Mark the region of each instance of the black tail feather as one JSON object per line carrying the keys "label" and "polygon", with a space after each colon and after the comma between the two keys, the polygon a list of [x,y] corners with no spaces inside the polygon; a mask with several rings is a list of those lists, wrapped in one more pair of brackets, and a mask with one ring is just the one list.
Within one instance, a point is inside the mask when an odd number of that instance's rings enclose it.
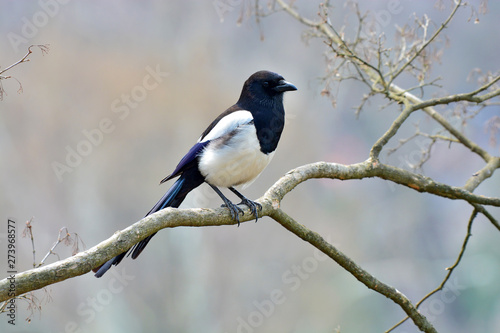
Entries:
{"label": "black tail feather", "polygon": [[[180,206],[187,194],[197,187],[203,182],[203,178],[197,169],[190,169],[195,172],[184,172],[180,177],[165,194],[146,215],[147,216],[152,214],[167,207],[172,207],[176,208]],[[114,265],[118,265],[124,257],[128,254],[134,259],[136,259],[144,249],[156,232],[137,243],[130,249],[111,259],[101,266],[97,268],[95,275],[98,278],[102,276]]]}
{"label": "black tail feather", "polygon": [[138,243],[134,245],[134,246],[129,253],[130,256],[131,254],[132,259],[136,259],[144,249],[149,242],[156,233],[155,233],[151,235],[142,240]]}
{"label": "black tail feather", "polygon": [[98,268],[97,272],[95,272],[95,277],[99,278],[105,274],[111,267],[113,265],[118,265],[125,256],[127,253],[128,252],[124,252],[113,258],[108,261],[104,264]]}

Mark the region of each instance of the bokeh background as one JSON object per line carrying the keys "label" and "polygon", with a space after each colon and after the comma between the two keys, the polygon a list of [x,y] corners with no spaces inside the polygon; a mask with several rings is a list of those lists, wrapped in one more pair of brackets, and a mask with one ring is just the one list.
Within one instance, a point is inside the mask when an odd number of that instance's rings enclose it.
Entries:
{"label": "bokeh background", "polygon": [[[252,18],[239,19],[253,4],[247,1],[2,1],[0,18],[0,65],[4,68],[22,57],[30,44],[50,44],[50,52],[44,56],[35,48],[30,61],[7,72],[22,83],[23,93],[16,93],[20,85],[13,79],[2,81],[7,94],[0,104],[0,171],[1,253],[5,253],[7,217],[17,221],[19,238],[17,244],[18,272],[33,266],[31,241],[20,237],[24,222],[32,218],[37,262],[48,252],[62,226],[78,234],[89,248],[140,219],[167,189],[169,184],[158,186],[158,182],[171,171],[213,118],[237,100],[243,81],[257,69],[275,70],[300,89],[285,96],[287,123],[275,159],[257,181],[244,193],[255,199],[291,168],[315,161],[354,163],[367,159],[370,147],[397,115],[397,107],[379,110],[387,101],[374,98],[357,119],[353,110],[365,91],[361,85],[347,82],[333,91],[336,107],[320,93],[324,86],[320,78],[325,75],[325,46],[321,40],[303,38],[305,28],[283,12],[261,19],[259,24]],[[0,331],[18,332],[288,332],[381,332],[404,317],[399,306],[370,290],[330,260],[268,218],[255,223],[220,227],[168,229],[159,233],[137,261],[127,259],[99,280],[89,274],[59,283],[36,293],[42,309],[31,316],[26,303],[18,302],[16,326],[8,325],[6,316],[0,316]],[[320,233],[368,271],[416,301],[439,284],[459,252],[472,208],[466,204],[420,193],[377,179],[357,181],[312,180],[301,185],[283,199],[283,208],[299,222]],[[473,235],[464,258],[445,291],[432,297],[422,308],[440,332],[500,332],[500,234],[481,216],[473,224]],[[425,95],[466,92],[476,88],[476,81],[466,79],[474,68],[498,72],[500,2],[490,1],[487,15],[480,15],[476,25],[469,9],[462,10],[445,32],[449,41],[441,60],[434,63],[433,77],[441,76],[443,88],[431,90]],[[456,145],[438,144],[422,172],[443,182],[459,186],[482,166],[480,159]],[[380,27],[391,44],[396,27],[412,22],[412,13],[427,14],[437,25],[449,14],[449,2],[443,1],[446,10],[438,10],[433,1],[395,2],[401,10],[386,17]],[[499,154],[499,147],[491,144],[485,129],[487,120],[500,113],[498,106],[469,121],[464,132],[493,154]],[[384,160],[408,169],[427,141],[419,139]],[[182,207],[218,207],[222,202],[204,185],[188,197]],[[341,1],[333,1],[332,21],[337,28],[349,21],[346,31],[353,31],[352,14]],[[440,128],[422,115],[413,115],[397,138],[411,136],[415,122],[430,132]],[[362,1],[360,8],[377,20],[395,1]],[[53,163],[66,164],[67,152],[79,149],[87,154],[58,176]],[[498,173],[478,188],[477,193],[498,197],[500,181]],[[298,10],[314,19],[319,8],[317,1],[296,1]],[[150,70],[162,72],[151,91],[143,88]],[[71,255],[71,248],[61,245],[55,250],[61,258]],[[417,332],[409,322],[395,332]],[[89,145],[85,133],[94,133],[95,144]],[[102,126],[108,131],[100,136],[94,131]],[[498,220],[500,211],[491,208],[491,212]]]}

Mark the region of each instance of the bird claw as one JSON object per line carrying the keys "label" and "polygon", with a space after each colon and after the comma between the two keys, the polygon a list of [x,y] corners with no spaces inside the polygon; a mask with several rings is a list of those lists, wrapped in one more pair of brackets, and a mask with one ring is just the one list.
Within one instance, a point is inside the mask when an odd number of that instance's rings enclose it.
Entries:
{"label": "bird claw", "polygon": [[226,203],[221,205],[221,207],[225,207],[229,209],[231,217],[234,220],[238,223],[238,227],[240,224],[239,217],[240,213],[242,215],[244,215],[244,210],[237,206],[237,205],[230,202],[228,202]]}
{"label": "bird claw", "polygon": [[260,210],[262,210],[262,205],[246,198],[242,200],[240,204],[243,204],[247,206],[255,217],[255,222],[257,222],[259,217],[257,209]]}
{"label": "bird claw", "polygon": [[[228,202],[229,203],[222,204],[221,207],[224,207],[229,209],[231,216],[233,220],[237,221],[238,225],[239,226],[240,226],[239,215],[244,215],[244,210],[239,207],[235,204]],[[239,205],[243,204],[247,206],[255,217],[257,222],[258,218],[259,218],[257,209],[258,210],[262,210],[262,205],[259,203],[250,200],[245,198],[239,204]]]}

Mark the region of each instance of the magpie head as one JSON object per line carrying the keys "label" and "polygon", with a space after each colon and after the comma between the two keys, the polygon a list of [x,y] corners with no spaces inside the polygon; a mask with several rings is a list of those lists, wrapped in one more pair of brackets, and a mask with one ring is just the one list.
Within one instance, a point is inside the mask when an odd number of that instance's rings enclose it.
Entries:
{"label": "magpie head", "polygon": [[285,81],[281,75],[273,72],[262,70],[251,75],[244,84],[239,101],[240,103],[253,102],[259,102],[267,104],[270,102],[278,101],[282,101],[283,92],[298,90],[292,83]]}

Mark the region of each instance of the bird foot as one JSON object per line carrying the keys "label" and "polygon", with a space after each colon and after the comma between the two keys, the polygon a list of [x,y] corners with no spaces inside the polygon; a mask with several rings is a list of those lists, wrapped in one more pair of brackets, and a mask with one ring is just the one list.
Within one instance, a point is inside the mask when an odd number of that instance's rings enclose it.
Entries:
{"label": "bird foot", "polygon": [[240,226],[239,215],[244,215],[244,210],[237,206],[243,204],[247,206],[255,217],[257,222],[258,218],[259,218],[258,214],[258,210],[262,210],[262,205],[249,199],[245,198],[237,205],[230,202],[229,201],[221,205],[221,207],[225,207],[229,209],[230,211],[231,216],[238,224],[238,226]]}
{"label": "bird foot", "polygon": [[244,215],[244,211],[240,208],[237,206],[243,204],[247,206],[255,217],[257,222],[258,218],[259,218],[258,214],[258,210],[262,210],[262,206],[261,204],[245,198],[238,205],[231,203],[230,202],[231,206],[230,208],[227,204],[222,204],[221,207],[225,207],[229,209],[231,211],[231,215],[234,219],[238,221],[238,226],[240,225],[239,221],[238,214],[236,214],[236,210],[239,214]]}
{"label": "bird foot", "polygon": [[240,226],[239,215],[244,215],[244,211],[235,204],[229,201],[227,201],[227,202],[221,205],[221,207],[225,207],[229,209],[230,213],[231,216],[233,220],[237,221],[238,225],[239,226]]}
{"label": "bird foot", "polygon": [[259,218],[257,209],[258,210],[262,210],[262,205],[259,203],[253,201],[246,198],[244,198],[241,202],[240,204],[243,204],[247,206],[255,217],[255,222],[257,222],[258,218]]}

